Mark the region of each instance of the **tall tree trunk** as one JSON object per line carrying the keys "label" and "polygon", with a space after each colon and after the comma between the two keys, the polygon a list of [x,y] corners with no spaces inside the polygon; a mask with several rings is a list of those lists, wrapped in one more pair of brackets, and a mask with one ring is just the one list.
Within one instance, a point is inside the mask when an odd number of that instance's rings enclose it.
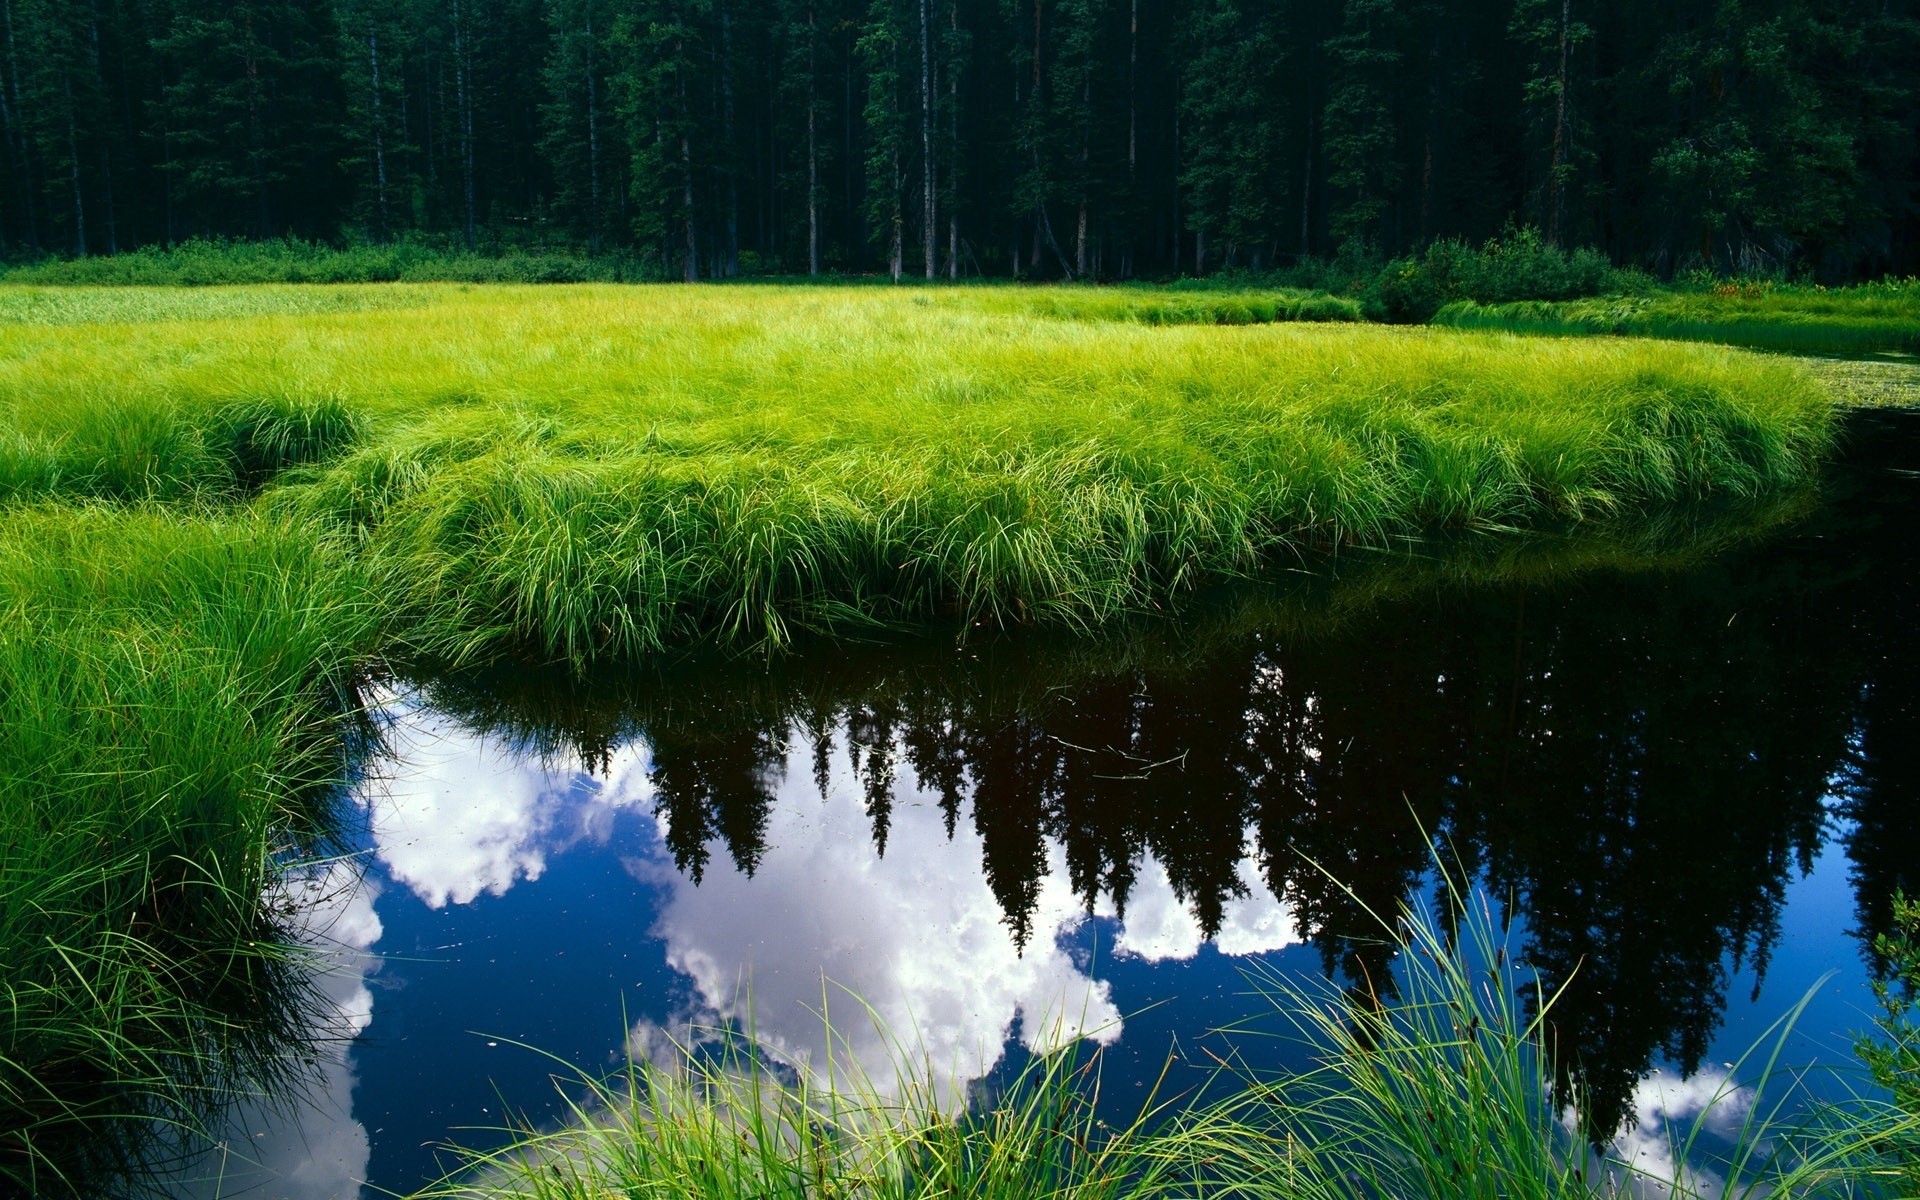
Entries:
{"label": "tall tree trunk", "polygon": [[1429,49],[1427,66],[1429,74],[1423,145],[1420,202],[1418,218],[1418,239],[1423,246],[1430,239],[1434,202],[1435,156],[1439,130],[1443,97],[1441,82],[1444,59],[1441,51],[1442,25],[1436,21]]}
{"label": "tall tree trunk", "polygon": [[1558,63],[1556,82],[1556,112],[1548,180],[1549,196],[1546,238],[1549,245],[1559,246],[1564,216],[1564,165],[1566,160],[1568,69],[1570,46],[1570,0],[1562,0],[1559,28]]}
{"label": "tall tree trunk", "polygon": [[814,5],[810,0],[807,11],[808,52],[807,135],[807,202],[809,275],[818,277],[822,270],[819,230],[819,192],[817,130],[817,29]]}
{"label": "tall tree trunk", "polygon": [[891,152],[892,211],[889,244],[889,259],[891,280],[897,284],[903,276],[904,235],[904,215],[902,198],[904,183],[899,145],[896,136]]}
{"label": "tall tree trunk", "polygon": [[[949,61],[947,70],[949,107],[948,230],[947,272],[950,280],[957,280],[959,272],[958,200],[959,140],[958,63],[957,56]],[[950,45],[957,45],[958,31],[958,0],[949,0],[949,17]]]}
{"label": "tall tree trunk", "polygon": [[1089,64],[1087,77],[1083,80],[1081,140],[1078,165],[1079,175],[1079,187],[1075,263],[1075,273],[1082,278],[1086,278],[1088,263],[1088,175],[1090,156],[1091,96],[1091,68]]}
{"label": "tall tree trunk", "polygon": [[723,250],[723,273],[727,278],[738,274],[739,239],[738,235],[739,213],[735,133],[734,72],[732,49],[731,11],[726,0],[719,0],[718,8],[721,26],[722,44],[721,80],[723,100],[723,169],[727,187],[726,238]]}
{"label": "tall tree trunk", "polygon": [[[9,168],[8,179],[20,182],[20,196],[23,207],[30,199],[25,186],[24,170],[18,154],[12,106],[8,98],[7,80],[0,77],[0,141],[4,141]],[[5,219],[0,219],[0,258],[4,256],[11,250]],[[0,190],[0,201],[8,194]],[[4,212],[0,212],[0,218],[5,216]]]}
{"label": "tall tree trunk", "polygon": [[19,82],[20,77],[15,42],[11,0],[5,0],[0,12],[4,12],[8,65],[7,90],[11,93],[12,111],[18,116],[15,128],[21,174],[21,190],[25,223],[25,237],[28,244],[36,248],[40,246],[36,213],[36,191],[33,180],[32,146],[27,136],[25,124],[26,118],[25,110],[20,101]]}
{"label": "tall tree trunk", "polygon": [[62,81],[65,100],[70,182],[75,228],[74,252],[76,257],[86,257],[87,245],[85,223],[85,209],[81,182],[75,113],[75,108],[70,79],[63,74]]}
{"label": "tall tree trunk", "polygon": [[602,214],[600,152],[598,133],[597,75],[595,57],[596,44],[592,8],[589,3],[586,14],[586,31],[585,71],[587,90],[587,120],[590,178],[589,246],[593,253],[599,253],[602,246]]}
{"label": "tall tree trunk", "polygon": [[930,24],[930,0],[918,0],[921,70],[920,91],[922,168],[921,172],[923,273],[926,280],[935,278],[936,264],[935,243],[937,224],[933,153],[932,98],[933,91]]}
{"label": "tall tree trunk", "polygon": [[677,71],[681,125],[679,137],[679,148],[682,171],[682,197],[684,248],[683,281],[690,283],[699,281],[699,271],[696,240],[696,225],[692,159],[688,126],[691,116],[687,98],[684,42],[676,42],[676,57],[680,65]]}
{"label": "tall tree trunk", "polygon": [[244,63],[249,154],[253,170],[259,238],[265,239],[273,235],[267,164],[268,149],[263,113],[264,98],[259,63],[260,43],[255,30],[253,9],[247,6],[244,11]]}
{"label": "tall tree trunk", "polygon": [[371,85],[371,105],[374,142],[375,176],[379,237],[382,242],[389,240],[391,227],[388,197],[388,181],[384,147],[383,106],[377,33],[370,23],[368,29],[368,42]]}
{"label": "tall tree trunk", "polygon": [[[110,140],[106,127],[99,130],[99,162],[101,174],[101,196],[105,225],[107,254],[113,255],[118,253],[116,208],[114,198]],[[97,12],[89,5],[89,33],[91,61],[96,83],[105,91],[106,83],[100,50],[100,38]]]}
{"label": "tall tree trunk", "polygon": [[470,39],[465,36],[460,0],[453,0],[454,46],[457,116],[460,137],[465,246],[470,253],[475,245],[475,192],[472,101],[470,89]]}

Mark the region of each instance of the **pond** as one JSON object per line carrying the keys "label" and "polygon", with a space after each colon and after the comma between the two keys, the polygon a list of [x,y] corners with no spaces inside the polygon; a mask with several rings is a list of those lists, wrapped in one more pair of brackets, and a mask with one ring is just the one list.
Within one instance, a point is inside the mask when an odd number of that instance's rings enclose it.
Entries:
{"label": "pond", "polygon": [[[1661,1116],[1686,1116],[1733,1059],[1817,984],[1787,1059],[1842,1062],[1870,1007],[1868,945],[1896,884],[1920,891],[1920,612],[1913,531],[1920,513],[1920,418],[1858,414],[1818,498],[1789,511],[1584,537],[1354,555],[1292,588],[1211,598],[1180,624],[1147,622],[1082,638],[1031,635],[808,649],[784,659],[692,663],[590,684],[538,677],[391,679],[380,686],[383,744],[351,798],[355,852],[288,884],[335,966],[320,982],[329,1026],[356,1035],[328,1046],[305,1093],[241,1105],[221,1150],[177,1186],[182,1195],[350,1196],[419,1188],[451,1163],[443,1144],[492,1145],[506,1119],[559,1120],[555,1075],[602,1071],[703,1023],[738,1021],[790,1059],[823,1054],[828,1023],[883,1081],[890,1058],[870,1013],[962,1086],[1034,1050],[1084,1036],[1105,1046],[1105,1105],[1135,1105],[1175,1054],[1174,1088],[1199,1080],[1224,1027],[1260,1011],[1246,969],[1386,981],[1394,969],[1372,917],[1431,891],[1437,858],[1469,874],[1510,924],[1516,953],[1564,996],[1554,1014],[1556,1042],[1579,1063],[1594,1114],[1653,1154]],[[1285,1065],[1281,1042],[1236,1043],[1260,1065]]]}

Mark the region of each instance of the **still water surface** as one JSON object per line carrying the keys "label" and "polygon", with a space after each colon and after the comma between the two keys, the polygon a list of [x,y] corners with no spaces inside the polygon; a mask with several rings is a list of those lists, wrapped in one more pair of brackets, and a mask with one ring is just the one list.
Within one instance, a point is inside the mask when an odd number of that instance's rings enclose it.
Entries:
{"label": "still water surface", "polygon": [[[384,692],[387,744],[354,797],[361,853],[294,886],[338,965],[323,986],[336,1020],[358,1035],[324,1055],[322,1078],[298,1104],[252,1105],[236,1115],[217,1191],[305,1198],[411,1190],[437,1175],[447,1140],[489,1145],[508,1112],[557,1117],[552,1074],[609,1068],[678,1029],[752,1013],[760,1037],[796,1061],[823,1053],[822,1009],[884,1082],[888,1055],[847,987],[961,1084],[1027,1052],[1084,1036],[1106,1045],[1109,1102],[1121,1106],[1175,1053],[1203,1060],[1211,1031],[1259,1010],[1243,976],[1248,963],[1351,981],[1392,975],[1369,918],[1429,889],[1436,843],[1458,856],[1513,923],[1513,943],[1550,989],[1571,978],[1554,1032],[1580,1062],[1597,1114],[1650,1153],[1662,1114],[1687,1115],[1742,1049],[1824,977],[1788,1057],[1839,1062],[1870,1007],[1866,945],[1896,884],[1920,891],[1920,625],[1913,530],[1920,513],[1920,421],[1903,414],[1858,417],[1819,503],[1767,535],[1720,524],[1605,546],[1541,543],[1517,553],[1359,559],[1280,597],[1227,597],[1178,629],[1147,625],[1081,641],[1036,637],[810,651],[787,661],[707,664],[588,686],[534,679],[392,681]],[[1657,542],[1656,569],[1618,569]],[[1271,1042],[1241,1048],[1281,1066]]]}

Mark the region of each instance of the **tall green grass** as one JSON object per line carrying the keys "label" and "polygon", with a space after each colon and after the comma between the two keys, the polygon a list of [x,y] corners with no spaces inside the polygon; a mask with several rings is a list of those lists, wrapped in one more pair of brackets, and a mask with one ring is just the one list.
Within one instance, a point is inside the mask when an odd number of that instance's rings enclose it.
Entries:
{"label": "tall green grass", "polygon": [[1663,290],[1646,294],[1561,301],[1455,302],[1440,309],[1434,323],[1456,328],[1564,335],[1621,335],[1723,343],[1763,349],[1811,353],[1920,352],[1920,281],[1909,280],[1831,289],[1808,286],[1732,283],[1706,288]]}
{"label": "tall green grass", "polygon": [[190,1128],[243,1083],[285,1076],[308,1016],[301,1007],[304,974],[263,897],[281,859],[325,832],[325,791],[344,775],[353,665],[366,648],[370,609],[313,538],[265,520],[85,506],[35,506],[0,513],[0,1190],[44,1196],[82,1190],[101,1172],[144,1156],[172,1130]]}
{"label": "tall green grass", "polygon": [[1652,1194],[1701,1200],[1735,1197],[1862,1197],[1899,1195],[1882,1162],[1887,1149],[1910,1143],[1920,1120],[1857,1084],[1852,1101],[1813,1103],[1783,1053],[1807,996],[1739,1059],[1700,1111],[1667,1126],[1667,1163],[1658,1168],[1616,1154],[1613,1129],[1594,1128],[1582,1118],[1577,1072],[1556,1061],[1553,1027],[1555,1000],[1515,957],[1503,922],[1485,896],[1444,875],[1433,906],[1412,902],[1380,930],[1397,948],[1395,980],[1364,980],[1344,991],[1323,978],[1303,981],[1255,969],[1255,988],[1271,1006],[1271,1017],[1249,1017],[1246,1029],[1296,1039],[1314,1052],[1314,1069],[1274,1078],[1238,1076],[1243,1085],[1216,1109],[1219,1176],[1229,1194],[1254,1200],[1376,1200],[1381,1197],[1571,1200]]}
{"label": "tall green grass", "polygon": [[1197,1160],[1177,1133],[1151,1128],[1163,1111],[1150,1099],[1132,1122],[1114,1127],[1099,1116],[1099,1055],[1066,1050],[1034,1058],[982,1106],[970,1106],[966,1094],[945,1094],[911,1048],[893,1040],[899,1086],[882,1089],[846,1046],[831,1042],[828,1061],[799,1066],[778,1061],[741,1030],[691,1030],[701,1042],[671,1045],[659,1059],[633,1057],[617,1076],[564,1079],[567,1114],[558,1128],[511,1125],[501,1149],[464,1152],[461,1167],[415,1200],[763,1200],[935,1200],[964,1197],[982,1200],[1109,1200],[1183,1192]]}
{"label": "tall green grass", "polygon": [[1156,606],[1204,581],[1251,577],[1315,548],[1374,543],[1432,529],[1499,529],[1718,497],[1755,498],[1806,480],[1828,437],[1829,397],[1793,368],[1720,352],[1649,346],[1515,344],[1473,335],[1347,327],[1143,328],[1129,319],[1032,320],[1034,303],[1105,303],[1105,294],[982,289],[927,294],[744,287],[724,289],[427,289],[419,306],[200,321],[0,327],[0,496],[225,497],[276,480],[265,503],[348,547],[393,603],[404,647],[440,659],[632,657],[696,637],[781,645],[796,631],[927,620],[1085,624]]}

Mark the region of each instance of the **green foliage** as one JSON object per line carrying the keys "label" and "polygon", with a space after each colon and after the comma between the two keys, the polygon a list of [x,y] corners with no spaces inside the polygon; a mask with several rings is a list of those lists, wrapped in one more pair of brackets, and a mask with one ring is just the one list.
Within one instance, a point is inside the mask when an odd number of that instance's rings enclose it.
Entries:
{"label": "green foliage", "polygon": [[[1516,959],[1504,918],[1456,872],[1444,873],[1435,907],[1409,903],[1392,921],[1375,914],[1397,960],[1393,980],[1363,980],[1345,993],[1324,978],[1305,982],[1255,970],[1256,988],[1270,1000],[1280,1033],[1307,1046],[1318,1066],[1289,1076],[1248,1078],[1209,1115],[1222,1193],[1257,1200],[1366,1200],[1373,1197],[1599,1200],[1657,1192],[1678,1197],[1857,1197],[1883,1194],[1879,1154],[1913,1136],[1920,1122],[1873,1100],[1853,1101],[1801,1116],[1798,1082],[1780,1058],[1808,995],[1731,1065],[1730,1073],[1689,1125],[1666,1130],[1675,1174],[1670,1179],[1610,1153],[1614,1132],[1585,1124],[1580,1098],[1556,1084],[1552,1031],[1558,997]],[[1714,1128],[1730,1130],[1725,1150],[1713,1149]],[[1243,1023],[1251,1033],[1266,1033],[1258,1016]]]}
{"label": "green foliage", "polygon": [[[396,608],[399,645],[458,662],[519,654],[575,662],[636,656],[696,637],[779,645],[797,629],[947,619],[1084,624],[1156,605],[1205,581],[1253,576],[1307,547],[1377,543],[1420,530],[1506,528],[1721,496],[1766,496],[1805,480],[1828,436],[1828,397],[1791,368],[1716,352],[1569,342],[1518,347],[1489,338],[1356,327],[1144,328],[1144,322],[1267,315],[1349,315],[1340,301],[1257,293],[970,289],[923,293],[740,288],[701,292],[596,288],[546,291],[422,289],[415,306],[303,316],[133,324],[0,327],[0,480],[13,495],[220,496],[273,479],[264,500],[350,545]],[[301,382],[278,399],[245,384],[263,377]],[[229,293],[206,292],[212,311],[232,311]]]}
{"label": "green foliage", "polygon": [[[1881,1010],[1875,1018],[1876,1034],[1859,1037],[1855,1049],[1879,1086],[1891,1094],[1894,1105],[1914,1123],[1920,1124],[1920,903],[1897,894],[1892,900],[1893,931],[1876,935],[1873,948],[1884,968],[1872,985]],[[1884,1149],[1888,1167],[1897,1173],[1904,1194],[1920,1194],[1920,1131],[1909,1129]]]}
{"label": "green foliage", "polygon": [[[828,1197],[863,1200],[1044,1197],[1053,1200],[1367,1200],[1387,1195],[1415,1200],[1614,1200],[1651,1190],[1692,1200],[1711,1196],[1853,1198],[1888,1194],[1878,1153],[1912,1136],[1920,1122],[1867,1100],[1796,1117],[1797,1089],[1779,1057],[1804,1000],[1748,1052],[1690,1125],[1672,1130],[1673,1178],[1613,1154],[1610,1133],[1583,1126],[1576,1098],[1555,1091],[1551,1028],[1556,1000],[1512,955],[1511,936],[1484,897],[1450,881],[1439,892],[1443,911],[1411,906],[1381,925],[1400,992],[1382,996],[1383,979],[1345,993],[1326,980],[1299,981],[1256,967],[1251,982],[1271,1007],[1242,1020],[1233,1035],[1297,1040],[1314,1066],[1289,1075],[1245,1076],[1226,1068],[1204,1094],[1155,1105],[1117,1127],[1097,1119],[1098,1055],[1069,1048],[1036,1058],[982,1104],[939,1089],[917,1051],[883,1028],[896,1086],[883,1089],[830,1028],[828,1062],[789,1065],[737,1028],[703,1030],[630,1061],[623,1073],[563,1090],[569,1116],[558,1129],[512,1124],[504,1148],[464,1154],[464,1165],[419,1200],[595,1200],[607,1196],[716,1200]],[[1731,1146],[1713,1150],[1709,1130],[1731,1128]]]}
{"label": "green foliage", "polygon": [[511,1140],[499,1150],[463,1152],[464,1166],[415,1200],[591,1200],[614,1195],[640,1200],[930,1200],[961,1196],[992,1200],[1117,1200],[1173,1194],[1191,1175],[1198,1153],[1178,1134],[1149,1128],[1157,1113],[1151,1097],[1132,1121],[1117,1127],[1098,1117],[1099,1053],[1068,1049],[1035,1058],[997,1089],[992,1105],[971,1111],[968,1094],[938,1082],[929,1062],[893,1030],[878,1030],[893,1057],[885,1086],[871,1073],[884,1064],[861,1063],[830,1027],[827,1060],[791,1065],[738,1029],[694,1027],[685,1041],[653,1047],[653,1058],[630,1057],[625,1070],[610,1078],[572,1079],[562,1091],[568,1117],[558,1130],[523,1122],[505,1129]]}
{"label": "green foliage", "polygon": [[1514,230],[1477,248],[1455,240],[1436,241],[1419,256],[1388,263],[1374,279],[1365,296],[1369,316],[1395,323],[1419,323],[1430,319],[1445,305],[1463,300],[1489,304],[1520,300],[1559,300],[1610,292],[1646,290],[1652,280],[1616,269],[1600,252],[1585,247],[1567,251],[1547,244],[1538,231],[1530,227]]}
{"label": "green foliage", "polygon": [[1716,282],[1691,288],[1554,303],[1524,302],[1497,304],[1453,303],[1436,314],[1436,323],[1462,328],[1550,334],[1641,336],[1715,342],[1805,353],[1835,352],[1912,351],[1920,348],[1920,281],[1909,280],[1835,289],[1806,285],[1784,285],[1765,280]]}
{"label": "green foliage", "polygon": [[628,282],[660,279],[660,262],[628,252],[591,255],[576,251],[504,248],[472,253],[415,240],[345,247],[290,239],[264,241],[187,240],[170,247],[149,247],[110,257],[39,261],[0,269],[0,282],[60,286],[193,286],[292,283],[352,284],[396,281],[498,283]]}

